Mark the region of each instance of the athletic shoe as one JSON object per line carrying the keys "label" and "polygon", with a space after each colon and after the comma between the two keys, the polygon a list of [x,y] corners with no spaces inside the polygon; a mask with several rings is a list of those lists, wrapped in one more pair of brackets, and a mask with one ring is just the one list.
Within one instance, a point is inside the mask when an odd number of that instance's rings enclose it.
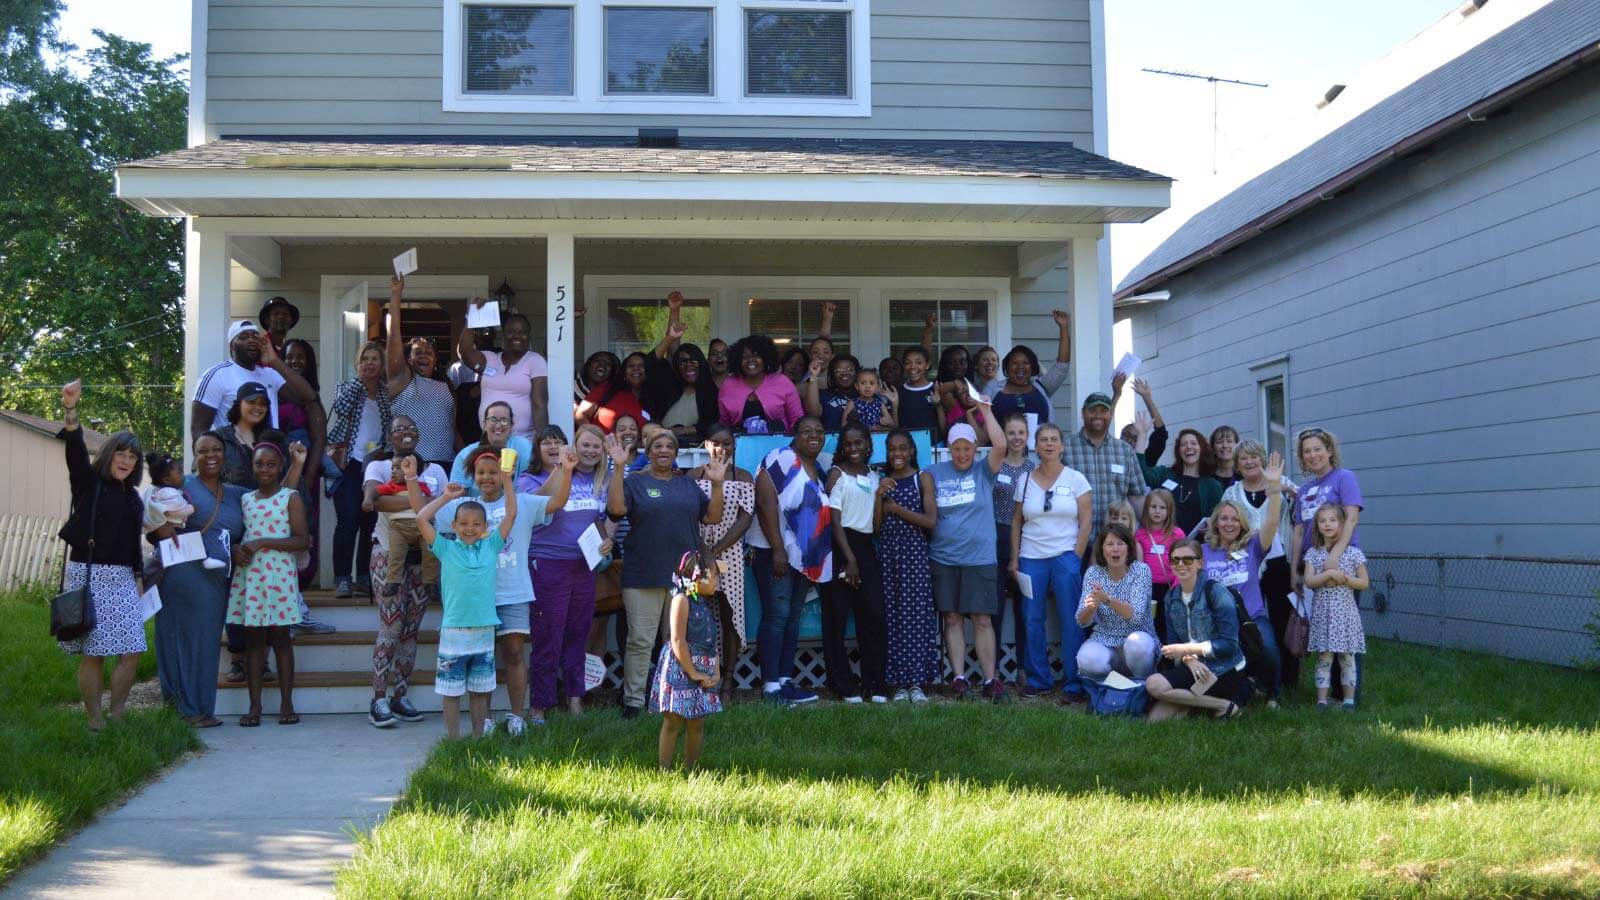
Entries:
{"label": "athletic shoe", "polygon": [[398,723],[391,711],[391,706],[389,700],[385,698],[377,698],[372,700],[369,709],[369,722],[376,728],[389,728],[394,726]]}
{"label": "athletic shoe", "polygon": [[967,699],[970,688],[970,684],[966,678],[958,675],[951,684],[951,691],[953,698],[959,701]]}
{"label": "athletic shoe", "polygon": [[870,697],[870,702],[874,704],[885,704],[889,702],[889,698],[881,694],[875,694]]}
{"label": "athletic shoe", "polygon": [[928,698],[923,690],[920,686],[914,686],[910,688],[910,701],[913,703],[928,703]]}
{"label": "athletic shoe", "polygon": [[1051,688],[1037,688],[1025,683],[1018,689],[1022,696],[1028,698],[1043,696],[1051,693]]}
{"label": "athletic shoe", "polygon": [[493,735],[495,728],[494,723],[492,718],[488,718],[483,721],[481,732],[481,736],[488,737]]}
{"label": "athletic shoe", "polygon": [[762,695],[763,701],[787,708],[797,705],[786,696],[782,689],[764,690]]}
{"label": "athletic shoe", "polygon": [[424,720],[424,715],[412,704],[406,695],[394,696],[390,702],[390,710],[397,719],[408,722],[420,722]]}
{"label": "athletic shoe", "polygon": [[351,578],[347,577],[343,577],[336,580],[335,596],[338,598],[351,598],[353,595]]}
{"label": "athletic shoe", "polygon": [[1349,712],[1354,712],[1356,709],[1356,702],[1353,700],[1344,700],[1340,705],[1342,711]]}
{"label": "athletic shoe", "polygon": [[225,678],[227,682],[236,684],[245,682],[247,678],[246,672],[240,662],[233,662]]}
{"label": "athletic shoe", "polygon": [[778,692],[793,704],[804,704],[815,702],[818,698],[816,694],[801,687],[792,681],[787,679],[782,682]]}
{"label": "athletic shoe", "polygon": [[1063,692],[1060,701],[1060,705],[1065,706],[1086,706],[1088,702],[1087,695],[1082,693],[1069,693]]}
{"label": "athletic shoe", "polygon": [[641,708],[636,706],[632,706],[624,704],[621,709],[621,718],[626,719],[633,719],[638,717],[641,713]]}
{"label": "athletic shoe", "polygon": [[546,719],[542,713],[534,712],[528,717],[527,724],[531,727],[541,727],[546,725]]}
{"label": "athletic shoe", "polygon": [[982,689],[983,696],[997,704],[1005,703],[1010,698],[1002,682],[997,678],[985,682]]}
{"label": "athletic shoe", "polygon": [[[525,721],[520,717],[512,713],[507,713],[504,718],[505,731],[512,737],[519,737],[524,733],[526,725]],[[486,726],[485,733],[492,731],[492,719]]]}
{"label": "athletic shoe", "polygon": [[847,704],[862,704],[864,701],[863,697],[859,695],[851,695],[843,698],[843,702]]}
{"label": "athletic shoe", "polygon": [[308,616],[303,618],[301,622],[290,627],[295,633],[326,634],[336,633],[337,629],[335,625],[314,620]]}
{"label": "athletic shoe", "polygon": [[895,691],[892,698],[893,702],[898,703],[911,701],[910,692],[905,688],[900,688]]}
{"label": "athletic shoe", "polygon": [[354,592],[370,597],[374,596],[373,587],[370,578],[359,578],[354,581]]}

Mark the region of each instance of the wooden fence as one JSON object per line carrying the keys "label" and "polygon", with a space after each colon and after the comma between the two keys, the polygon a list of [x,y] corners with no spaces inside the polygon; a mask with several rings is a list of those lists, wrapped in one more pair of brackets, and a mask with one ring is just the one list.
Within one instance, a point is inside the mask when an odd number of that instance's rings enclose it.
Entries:
{"label": "wooden fence", "polygon": [[31,583],[58,584],[65,544],[57,535],[65,521],[49,517],[12,514],[0,516],[0,590],[9,590]]}

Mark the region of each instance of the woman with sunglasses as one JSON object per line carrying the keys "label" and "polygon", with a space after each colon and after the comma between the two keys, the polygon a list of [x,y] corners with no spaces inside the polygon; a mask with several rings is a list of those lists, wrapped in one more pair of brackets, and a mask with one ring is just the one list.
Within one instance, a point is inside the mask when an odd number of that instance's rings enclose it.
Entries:
{"label": "woman with sunglasses", "polygon": [[1031,583],[1023,593],[1023,623],[1026,633],[1023,667],[1026,675],[1023,695],[1047,693],[1053,686],[1053,674],[1049,665],[1046,626],[1046,598],[1053,590],[1063,637],[1060,654],[1064,669],[1063,702],[1080,703],[1087,697],[1077,670],[1077,657],[1086,633],[1074,617],[1079,606],[1083,557],[1087,550],[1093,522],[1092,489],[1085,475],[1061,462],[1063,433],[1055,423],[1040,423],[1035,435],[1039,464],[1016,485],[1011,530],[1011,577],[1025,576]]}
{"label": "woman with sunglasses", "polygon": [[1245,703],[1251,690],[1245,675],[1245,659],[1239,640],[1239,621],[1232,594],[1220,583],[1209,579],[1204,572],[1202,544],[1195,539],[1184,539],[1173,547],[1168,558],[1177,580],[1163,603],[1170,642],[1161,646],[1158,670],[1145,680],[1146,689],[1154,701],[1146,715],[1151,722],[1174,718],[1192,709],[1208,711],[1216,718],[1232,718]]}

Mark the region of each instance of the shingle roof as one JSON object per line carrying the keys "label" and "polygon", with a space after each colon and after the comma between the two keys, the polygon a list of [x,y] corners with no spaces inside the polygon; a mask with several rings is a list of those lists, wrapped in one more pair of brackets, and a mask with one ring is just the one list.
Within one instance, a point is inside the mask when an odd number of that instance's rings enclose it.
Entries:
{"label": "shingle roof", "polygon": [[460,168],[483,168],[468,161],[501,160],[509,171],[641,174],[740,174],[986,176],[1052,179],[1094,179],[1168,182],[1166,177],[1110,160],[1063,142],[880,140],[761,139],[684,137],[676,148],[640,148],[633,137],[495,139],[482,137],[428,137],[253,136],[225,138],[195,147],[123,165],[130,168],[243,169],[263,165],[285,167],[285,157],[307,157],[307,168],[341,168],[340,157],[363,169],[424,167],[449,171],[451,159],[464,161]]}
{"label": "shingle roof", "polygon": [[[24,428],[49,437],[54,437],[62,427],[62,423],[18,411],[8,410],[0,410],[0,421],[8,421]],[[83,428],[86,447],[91,454],[96,453],[108,438],[103,434],[88,428]]]}
{"label": "shingle roof", "polygon": [[1132,270],[1116,288],[1119,297],[1137,290],[1153,290],[1163,281],[1200,262],[1212,248],[1240,230],[1258,224],[1315,189],[1376,158],[1402,142],[1461,115],[1466,110],[1537,75],[1569,57],[1592,48],[1600,39],[1600,3],[1595,0],[1555,0],[1401,89],[1302,150],[1240,186],[1189,219]]}

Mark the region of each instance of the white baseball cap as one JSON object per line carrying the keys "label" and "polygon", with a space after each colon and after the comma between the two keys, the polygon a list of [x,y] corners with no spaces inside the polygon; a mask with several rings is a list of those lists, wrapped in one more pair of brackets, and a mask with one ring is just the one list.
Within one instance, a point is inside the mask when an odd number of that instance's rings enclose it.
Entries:
{"label": "white baseball cap", "polygon": [[256,324],[251,320],[246,319],[234,323],[229,329],[226,340],[230,343],[241,334],[248,332],[259,332],[260,330]]}
{"label": "white baseball cap", "polygon": [[973,427],[966,423],[958,423],[950,428],[947,435],[947,445],[952,446],[959,441],[964,440],[975,445],[977,441],[976,433]]}

